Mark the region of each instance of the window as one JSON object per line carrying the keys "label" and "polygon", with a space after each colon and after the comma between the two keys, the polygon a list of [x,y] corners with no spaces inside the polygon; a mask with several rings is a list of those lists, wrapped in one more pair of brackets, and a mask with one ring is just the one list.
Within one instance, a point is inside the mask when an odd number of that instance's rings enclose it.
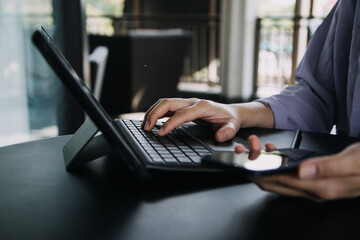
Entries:
{"label": "window", "polygon": [[313,6],[312,9],[312,15],[315,17],[325,17],[331,10],[335,4],[336,4],[337,0],[314,0]]}
{"label": "window", "polygon": [[272,17],[270,16],[277,17],[293,17],[294,15],[296,0],[259,0],[259,17]]}
{"label": "window", "polygon": [[4,145],[46,137],[57,135],[56,119],[57,93],[58,83],[55,79],[54,75],[50,69],[32,44],[31,39],[32,28],[39,22],[51,31],[53,27],[53,12],[51,0],[34,0],[12,1],[0,0],[0,107],[0,145]]}
{"label": "window", "polygon": [[106,35],[110,36],[115,34],[114,24],[113,19],[116,18],[120,18],[123,14],[125,0],[101,0],[103,1],[95,0],[88,0],[86,4],[87,26],[87,32],[91,34],[95,34]]}
{"label": "window", "polygon": [[314,32],[337,1],[335,0],[274,0],[260,0],[259,15],[257,29],[258,42],[257,43],[257,59],[256,80],[257,88],[256,95],[259,97],[266,97],[278,93],[286,86],[294,83],[294,72],[304,53],[309,40]]}

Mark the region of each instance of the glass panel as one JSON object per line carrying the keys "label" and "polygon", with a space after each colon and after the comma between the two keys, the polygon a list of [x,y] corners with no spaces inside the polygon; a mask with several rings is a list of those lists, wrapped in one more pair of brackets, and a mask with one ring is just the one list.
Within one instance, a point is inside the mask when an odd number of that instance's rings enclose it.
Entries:
{"label": "glass panel", "polygon": [[327,16],[327,15],[331,10],[335,4],[336,4],[337,0],[314,0],[313,4],[313,12],[312,14],[314,18],[310,20],[309,27],[310,35],[312,36],[322,22],[323,18]]}
{"label": "glass panel", "polygon": [[51,32],[53,25],[53,12],[51,0],[17,0],[12,1],[0,0],[0,112],[0,146],[35,139],[57,135],[56,118],[56,110],[58,90],[59,84],[52,72],[33,45],[31,41],[31,35],[33,27],[38,23],[42,24]]}
{"label": "glass panel", "polygon": [[93,34],[107,35],[109,36],[114,35],[115,32],[112,18],[116,17],[117,18],[121,17],[123,14],[125,0],[101,0],[103,1],[95,0],[88,0],[86,4],[87,26],[87,32]]}
{"label": "glass panel", "polygon": [[326,16],[331,10],[335,4],[336,4],[337,0],[314,0],[313,15],[315,17],[319,17],[321,18]]}
{"label": "glass panel", "polygon": [[280,92],[282,88],[288,85],[291,79],[293,44],[294,23],[292,19],[270,18],[261,20],[260,27],[259,58],[258,67],[257,90],[257,95],[260,97],[266,97]]}
{"label": "glass panel", "polygon": [[266,97],[280,92],[283,87],[289,84],[291,78],[292,72],[293,34],[294,36],[294,22],[293,18],[295,14],[295,8],[296,0],[259,0],[259,23],[257,28],[259,39],[258,47],[259,51],[258,56],[257,95],[259,97]]}
{"label": "glass panel", "polygon": [[260,17],[271,16],[282,17],[287,16],[285,17],[290,17],[294,16],[294,13],[296,0],[259,0],[259,15]]}

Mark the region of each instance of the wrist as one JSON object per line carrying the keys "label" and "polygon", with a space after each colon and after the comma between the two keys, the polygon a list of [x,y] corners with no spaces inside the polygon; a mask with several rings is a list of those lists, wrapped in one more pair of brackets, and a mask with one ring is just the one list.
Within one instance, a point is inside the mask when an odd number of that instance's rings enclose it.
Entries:
{"label": "wrist", "polygon": [[241,121],[241,125],[240,126],[241,128],[254,127],[273,128],[274,126],[274,116],[272,111],[270,107],[269,106],[259,102],[248,102],[250,103],[233,104],[233,107],[235,107],[237,111],[238,117]]}

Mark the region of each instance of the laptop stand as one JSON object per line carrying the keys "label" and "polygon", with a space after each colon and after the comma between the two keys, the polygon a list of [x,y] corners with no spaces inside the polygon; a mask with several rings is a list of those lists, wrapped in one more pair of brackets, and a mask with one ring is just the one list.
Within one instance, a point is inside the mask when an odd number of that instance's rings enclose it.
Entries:
{"label": "laptop stand", "polygon": [[79,166],[103,156],[108,154],[113,151],[112,147],[108,143],[104,136],[100,133],[96,125],[88,117],[85,121],[75,133],[68,141],[63,148],[63,152],[66,168],[69,171]]}

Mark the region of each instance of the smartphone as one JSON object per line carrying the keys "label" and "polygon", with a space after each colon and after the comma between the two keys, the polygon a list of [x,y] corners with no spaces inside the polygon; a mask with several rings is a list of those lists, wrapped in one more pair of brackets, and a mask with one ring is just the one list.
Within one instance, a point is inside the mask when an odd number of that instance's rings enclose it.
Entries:
{"label": "smartphone", "polygon": [[240,154],[233,152],[217,152],[212,155],[205,155],[202,159],[202,163],[209,164],[224,168],[230,168],[236,171],[240,171],[242,173],[246,175],[255,176],[263,176],[279,174],[291,173],[295,173],[298,167],[301,162],[312,157],[318,156],[322,154],[311,151],[296,149],[290,148],[292,149],[281,149],[271,152],[267,152],[263,150],[258,153],[245,152]]}

